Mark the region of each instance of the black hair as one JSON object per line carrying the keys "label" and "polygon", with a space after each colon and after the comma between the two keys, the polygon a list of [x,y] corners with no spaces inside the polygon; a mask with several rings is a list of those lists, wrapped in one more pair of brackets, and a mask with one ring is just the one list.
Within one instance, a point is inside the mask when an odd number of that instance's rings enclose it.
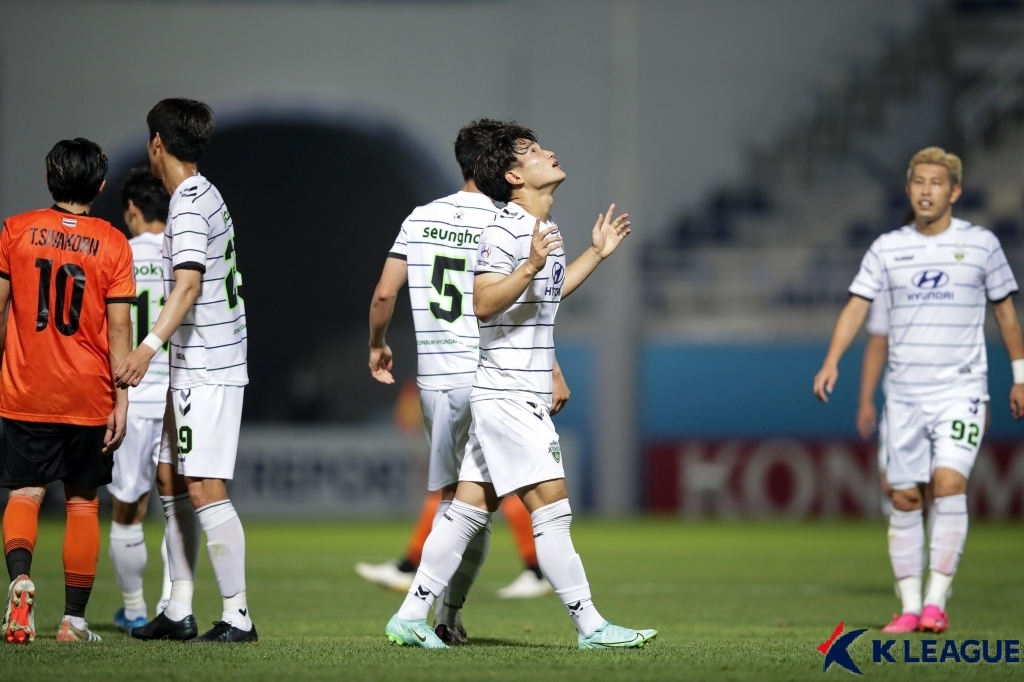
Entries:
{"label": "black hair", "polygon": [[494,119],[483,118],[472,122],[460,129],[454,144],[456,158],[465,181],[473,179],[476,161],[491,141],[493,134],[509,123]]}
{"label": "black hair", "polygon": [[54,201],[82,205],[91,204],[99,193],[108,168],[107,158],[100,147],[95,143],[82,137],[58,142],[46,156],[46,174],[48,189]]}
{"label": "black hair", "polygon": [[507,203],[511,199],[512,187],[505,179],[505,172],[520,165],[517,155],[523,153],[529,145],[523,142],[537,142],[536,134],[531,130],[512,122],[493,134],[491,142],[479,157],[474,170],[474,179],[479,190],[495,201]]}
{"label": "black hair", "polygon": [[209,106],[202,102],[179,97],[161,100],[150,111],[147,116],[150,141],[158,134],[168,152],[178,160],[191,163],[198,162],[213,133],[214,126],[213,113]]}
{"label": "black hair", "polygon": [[136,168],[131,170],[122,188],[121,196],[123,208],[127,211],[130,201],[140,210],[146,222],[160,221],[166,223],[168,213],[170,197],[162,182],[153,175],[147,168]]}

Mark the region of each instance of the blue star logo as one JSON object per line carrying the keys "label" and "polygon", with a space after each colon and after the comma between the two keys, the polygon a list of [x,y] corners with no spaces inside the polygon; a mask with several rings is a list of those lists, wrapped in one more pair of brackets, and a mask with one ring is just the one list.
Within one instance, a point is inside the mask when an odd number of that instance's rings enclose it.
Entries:
{"label": "blue star logo", "polygon": [[849,672],[859,675],[863,674],[851,657],[848,647],[867,630],[859,629],[841,635],[844,625],[842,621],[834,631],[831,638],[817,648],[825,657],[823,668],[823,673],[834,663]]}

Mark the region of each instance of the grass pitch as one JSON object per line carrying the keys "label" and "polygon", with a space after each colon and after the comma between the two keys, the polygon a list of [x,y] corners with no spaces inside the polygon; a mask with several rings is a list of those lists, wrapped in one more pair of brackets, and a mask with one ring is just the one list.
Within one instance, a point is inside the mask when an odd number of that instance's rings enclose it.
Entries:
{"label": "grass pitch", "polygon": [[[92,628],[105,638],[98,645],[58,645],[53,639],[63,606],[61,559],[62,523],[46,522],[41,529],[33,571],[38,591],[37,623],[40,638],[31,646],[0,645],[0,680],[132,680],[494,680],[767,680],[822,679],[823,657],[815,649],[842,619],[848,628],[874,628],[849,649],[868,679],[1010,679],[1024,677],[1024,667],[1009,664],[879,665],[871,663],[871,639],[897,608],[885,547],[885,526],[879,523],[767,524],[688,524],[661,519],[618,523],[575,521],[573,537],[585,563],[598,607],[605,616],[626,626],[658,628],[660,637],[642,651],[582,652],[575,650],[575,631],[557,598],[502,602],[493,593],[521,570],[506,526],[496,527],[489,560],[463,616],[473,644],[441,653],[391,646],[381,632],[402,596],[364,583],[352,570],[356,560],[388,560],[404,548],[409,524],[246,524],[249,603],[261,637],[260,644],[231,647],[136,642],[117,632],[110,623],[120,599],[105,548],[87,616]],[[946,636],[957,639],[1021,639],[1024,616],[1024,547],[1019,526],[973,526],[950,605],[953,627]],[[220,600],[204,549],[194,603],[201,631],[220,615]],[[159,589],[159,520],[146,524],[150,553],[146,590],[151,610]],[[844,679],[850,674],[833,666],[825,677]]]}

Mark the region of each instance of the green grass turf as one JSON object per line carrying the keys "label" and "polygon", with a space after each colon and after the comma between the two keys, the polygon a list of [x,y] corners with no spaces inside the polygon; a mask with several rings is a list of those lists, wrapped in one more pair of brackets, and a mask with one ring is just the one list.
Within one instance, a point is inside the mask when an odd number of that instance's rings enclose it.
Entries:
{"label": "green grass turf", "polygon": [[[618,623],[660,630],[658,639],[641,651],[579,652],[570,620],[555,597],[503,603],[493,592],[516,575],[519,567],[506,526],[496,527],[490,557],[463,618],[474,644],[442,653],[389,646],[381,631],[402,597],[362,582],[351,569],[357,560],[386,560],[401,552],[409,530],[409,524],[247,524],[249,605],[261,636],[260,644],[231,647],[135,642],[113,629],[109,622],[120,601],[105,546],[87,618],[105,640],[98,645],[58,645],[52,640],[64,605],[60,561],[62,524],[47,522],[42,527],[34,564],[40,637],[32,646],[0,645],[0,680],[303,680],[587,680],[729,679],[734,680],[854,679],[835,666],[822,676],[823,657],[815,649],[842,619],[848,628],[882,626],[897,607],[885,549],[885,526],[877,523],[773,524],[689,524],[661,519],[617,523],[577,520],[573,532],[602,614]],[[971,533],[951,604],[952,639],[1020,639],[1024,614],[1024,549],[1020,527],[975,525]],[[1022,666],[1005,664],[877,665],[870,663],[872,630],[850,649],[868,679],[1007,679],[1024,677]],[[201,629],[220,615],[220,598],[204,551],[195,602]],[[146,590],[151,609],[159,592],[158,520],[148,522],[150,553]]]}

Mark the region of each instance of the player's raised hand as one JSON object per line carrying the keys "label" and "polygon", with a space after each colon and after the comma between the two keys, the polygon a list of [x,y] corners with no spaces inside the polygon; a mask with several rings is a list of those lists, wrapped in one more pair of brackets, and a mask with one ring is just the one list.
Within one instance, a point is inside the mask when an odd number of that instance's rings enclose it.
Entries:
{"label": "player's raised hand", "polygon": [[115,384],[118,388],[123,389],[131,387],[137,387],[146,373],[151,360],[155,352],[148,346],[143,343],[137,348],[132,351],[118,364],[113,373]]}
{"label": "player's raised hand", "polygon": [[382,383],[390,385],[395,383],[391,370],[393,366],[393,356],[390,347],[385,343],[381,348],[370,348],[369,367],[373,378]]}
{"label": "player's raised hand", "polygon": [[1024,418],[1024,384],[1014,384],[1011,388],[1010,401],[1010,407],[1013,417],[1017,420]]}
{"label": "player's raised hand", "polygon": [[116,406],[109,416],[106,430],[103,442],[104,446],[102,449],[103,454],[110,455],[120,447],[126,435],[127,407],[127,401],[123,404],[114,405]]}
{"label": "player's raised hand", "polygon": [[615,207],[613,202],[605,215],[599,215],[592,232],[592,246],[599,257],[603,259],[610,255],[630,232],[630,223],[628,214],[623,214],[613,220],[612,218]]}
{"label": "player's raised hand", "polygon": [[548,255],[562,246],[562,240],[559,234],[551,234],[557,231],[557,226],[553,226],[541,231],[540,227],[541,223],[540,219],[536,219],[535,225],[531,242],[531,248],[528,262],[538,273],[545,267]]}
{"label": "player's raised hand", "polygon": [[828,403],[828,396],[833,390],[838,378],[838,368],[833,365],[824,365],[814,378],[814,383],[813,388],[815,396],[824,403]]}

